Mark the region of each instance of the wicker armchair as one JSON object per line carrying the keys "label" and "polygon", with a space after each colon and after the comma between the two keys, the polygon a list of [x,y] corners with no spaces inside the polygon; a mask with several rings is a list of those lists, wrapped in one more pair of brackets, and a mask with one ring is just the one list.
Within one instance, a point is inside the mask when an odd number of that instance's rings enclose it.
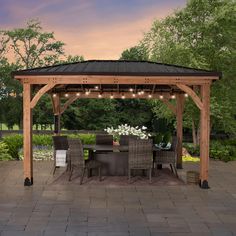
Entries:
{"label": "wicker armchair", "polygon": [[113,135],[106,135],[108,134],[102,135],[103,134],[99,135],[96,135],[96,145],[113,145]]}
{"label": "wicker armchair", "polygon": [[81,170],[81,173],[80,184],[82,184],[86,169],[89,177],[90,170],[94,169],[98,169],[99,177],[100,182],[101,180],[101,163],[95,160],[91,160],[85,161],[84,157],[83,146],[81,140],[77,139],[69,139],[68,141],[69,145],[68,154],[69,159],[71,168],[70,169],[69,181],[71,181],[74,169],[77,168]]}
{"label": "wicker armchair", "polygon": [[169,164],[172,172],[178,177],[177,168],[176,170],[177,153],[177,138],[175,135],[172,139],[171,148],[168,150],[160,150],[156,151],[156,159],[155,161],[157,165],[164,164]]}
{"label": "wicker armchair", "polygon": [[152,171],[153,161],[152,140],[131,139],[130,139],[129,142],[129,147],[128,166],[128,179],[130,183],[131,177],[131,170],[134,169],[149,170],[149,180],[151,184],[152,178]]}
{"label": "wicker armchair", "polygon": [[68,143],[67,136],[55,136],[51,137],[53,138],[53,152],[54,162],[54,166],[53,175],[55,174],[56,168],[59,168],[59,166],[56,166],[56,151],[59,150],[68,150]]}

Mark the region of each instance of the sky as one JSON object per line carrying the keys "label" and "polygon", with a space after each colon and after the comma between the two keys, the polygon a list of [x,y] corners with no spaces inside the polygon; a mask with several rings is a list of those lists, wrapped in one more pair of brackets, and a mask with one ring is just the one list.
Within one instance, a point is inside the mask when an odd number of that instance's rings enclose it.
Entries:
{"label": "sky", "polygon": [[39,19],[45,31],[53,31],[56,39],[62,41],[66,44],[65,49],[66,54],[77,55],[83,55],[85,59],[119,59],[122,52],[126,49],[136,45],[142,38],[144,33],[148,31],[155,19],[161,19],[170,14],[175,10],[183,8],[186,4],[186,0],[0,0],[0,29],[9,29],[13,28],[24,27],[28,19]]}

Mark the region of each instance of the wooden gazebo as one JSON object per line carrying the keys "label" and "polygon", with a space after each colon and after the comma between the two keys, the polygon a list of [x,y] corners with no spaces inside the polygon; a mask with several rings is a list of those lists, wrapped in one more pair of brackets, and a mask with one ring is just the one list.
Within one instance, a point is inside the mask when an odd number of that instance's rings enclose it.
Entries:
{"label": "wooden gazebo", "polygon": [[[23,85],[23,123],[24,145],[24,185],[29,186],[33,184],[32,132],[32,110],[36,105],[40,98],[47,92],[51,95],[55,120],[55,132],[58,133],[60,129],[60,116],[72,102],[78,99],[87,98],[106,98],[111,99],[115,98],[152,99],[160,99],[176,114],[177,122],[178,154],[177,167],[182,168],[182,117],[184,106],[184,97],[187,96],[191,97],[199,109],[201,114],[200,123],[200,186],[203,188],[208,188],[209,152],[210,130],[209,126],[210,120],[210,87],[212,82],[220,78],[221,73],[178,66],[144,61],[139,61],[94,60],[88,61],[51,66],[18,71],[14,72],[14,78],[21,81]],[[176,99],[176,106],[168,101],[172,99]],[[68,100],[61,105],[62,97]]]}

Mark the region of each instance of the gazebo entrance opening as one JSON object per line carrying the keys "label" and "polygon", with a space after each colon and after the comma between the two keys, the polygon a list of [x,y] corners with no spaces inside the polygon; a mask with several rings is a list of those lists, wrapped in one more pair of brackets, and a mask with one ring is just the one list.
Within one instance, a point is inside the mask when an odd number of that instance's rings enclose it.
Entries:
{"label": "gazebo entrance opening", "polygon": [[[210,87],[212,82],[220,78],[221,74],[213,71],[208,71],[172,65],[142,61],[138,62],[134,61],[85,61],[83,62],[74,63],[38,68],[18,71],[14,73],[14,78],[20,80],[23,85],[23,123],[24,145],[24,184],[28,186],[33,184],[32,132],[32,110],[42,96],[46,93],[50,93],[51,95],[55,120],[56,133],[60,131],[60,117],[70,104],[76,100],[82,98],[97,98],[101,97],[110,99],[117,98],[127,98],[160,99],[176,114],[177,122],[177,137],[178,141],[177,156],[177,167],[182,168],[182,120],[184,105],[184,95],[186,94],[193,99],[194,102],[200,110],[200,186],[203,188],[208,188],[209,153],[210,131]],[[168,101],[173,98],[176,98],[176,107]],[[62,106],[61,101],[62,97],[68,99]],[[32,90],[37,93],[32,97]]]}

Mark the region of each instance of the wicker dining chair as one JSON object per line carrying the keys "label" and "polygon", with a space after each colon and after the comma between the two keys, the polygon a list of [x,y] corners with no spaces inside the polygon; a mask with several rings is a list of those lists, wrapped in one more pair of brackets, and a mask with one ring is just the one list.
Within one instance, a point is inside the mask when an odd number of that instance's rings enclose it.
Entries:
{"label": "wicker dining chair", "polygon": [[171,148],[168,150],[160,150],[156,151],[156,161],[155,159],[156,165],[169,164],[172,172],[178,177],[177,168],[176,170],[177,154],[177,137],[175,136],[172,137]]}
{"label": "wicker dining chair", "polygon": [[77,139],[69,139],[68,141],[69,145],[68,154],[69,159],[71,168],[70,169],[69,181],[71,181],[74,169],[77,168],[81,170],[80,186],[82,184],[85,172],[87,169],[88,177],[90,174],[90,170],[94,169],[98,169],[99,179],[100,182],[101,180],[101,169],[102,165],[99,161],[93,160],[89,160],[85,161],[84,156],[83,146],[81,140]]}
{"label": "wicker dining chair", "polygon": [[129,145],[128,164],[128,177],[129,183],[131,180],[131,171],[132,169],[149,170],[149,178],[150,184],[152,181],[152,177],[153,157],[152,145],[153,146],[152,140],[134,139],[130,139],[129,141]]}
{"label": "wicker dining chair", "polygon": [[132,139],[137,139],[138,137],[134,135],[120,135],[120,137],[119,144],[122,145],[129,145],[129,140]]}
{"label": "wicker dining chair", "polygon": [[98,134],[100,135],[96,135],[96,145],[113,145],[113,135],[109,135],[105,134],[104,135],[102,134]]}
{"label": "wicker dining chair", "polygon": [[[57,168],[59,168],[59,166],[56,166],[56,151],[59,150],[68,150],[69,146],[68,145],[68,141],[67,136],[52,136],[53,142],[53,150],[54,166],[53,175],[54,175]],[[67,158],[66,161],[68,161]]]}

